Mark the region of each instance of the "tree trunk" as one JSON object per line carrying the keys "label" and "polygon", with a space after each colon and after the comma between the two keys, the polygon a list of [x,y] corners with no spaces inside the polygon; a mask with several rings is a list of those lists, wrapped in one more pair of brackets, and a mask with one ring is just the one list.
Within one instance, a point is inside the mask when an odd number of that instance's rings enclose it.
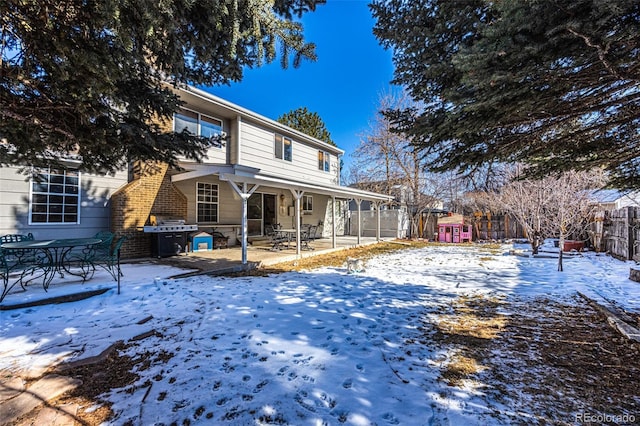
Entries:
{"label": "tree trunk", "polygon": [[541,237],[540,232],[536,231],[533,236],[532,241],[531,239],[532,253],[533,255],[537,255],[541,244]]}
{"label": "tree trunk", "polygon": [[563,264],[564,234],[562,233],[560,234],[559,243],[559,250],[558,267],[558,271],[563,271]]}

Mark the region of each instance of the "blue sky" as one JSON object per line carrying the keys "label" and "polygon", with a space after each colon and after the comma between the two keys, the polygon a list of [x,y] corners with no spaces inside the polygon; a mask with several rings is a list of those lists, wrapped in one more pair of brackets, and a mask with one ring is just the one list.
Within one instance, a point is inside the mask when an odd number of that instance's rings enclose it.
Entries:
{"label": "blue sky", "polygon": [[305,40],[316,43],[317,62],[303,61],[299,68],[282,69],[279,60],[260,68],[245,70],[243,81],[227,86],[204,88],[209,92],[272,119],[297,108],[304,107],[319,114],[337,145],[345,151],[344,162],[348,170],[349,157],[359,143],[359,135],[368,129],[370,120],[375,116],[379,95],[390,90],[393,71],[391,52],[383,49],[372,34],[372,29],[375,22],[370,13],[367,0],[330,0],[302,18]]}

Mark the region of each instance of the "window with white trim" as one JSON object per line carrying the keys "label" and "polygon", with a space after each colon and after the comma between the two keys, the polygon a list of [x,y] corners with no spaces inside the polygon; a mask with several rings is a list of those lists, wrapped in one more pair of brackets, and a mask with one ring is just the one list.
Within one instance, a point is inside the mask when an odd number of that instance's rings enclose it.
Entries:
{"label": "window with white trim", "polygon": [[219,136],[223,134],[223,122],[216,118],[183,108],[174,114],[174,131],[179,133],[186,130],[195,135],[198,136],[209,139],[215,136]]}
{"label": "window with white trim", "polygon": [[313,210],[313,197],[308,195],[303,195],[302,202],[302,209],[304,214],[311,214]]}
{"label": "window with white trim", "polygon": [[318,169],[322,171],[329,172],[330,170],[330,155],[328,152],[319,150],[318,153]]}
{"label": "window with white trim", "polygon": [[29,224],[80,224],[80,173],[76,170],[62,170],[48,169],[41,172],[31,180],[30,211]]}
{"label": "window with white trim", "polygon": [[292,162],[292,141],[291,139],[275,133],[275,139],[274,153],[276,158]]}
{"label": "window with white trim", "polygon": [[218,223],[218,185],[204,182],[197,182],[197,196],[196,200],[197,214],[197,223]]}

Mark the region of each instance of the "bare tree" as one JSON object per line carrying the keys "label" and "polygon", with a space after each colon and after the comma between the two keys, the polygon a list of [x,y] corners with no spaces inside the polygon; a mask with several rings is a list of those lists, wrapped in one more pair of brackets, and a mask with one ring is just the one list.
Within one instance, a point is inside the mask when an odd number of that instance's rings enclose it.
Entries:
{"label": "bare tree", "polygon": [[565,239],[570,236],[581,238],[587,234],[590,223],[590,218],[594,216],[598,206],[593,201],[591,194],[593,189],[601,187],[604,183],[603,175],[599,170],[589,171],[568,171],[556,177],[548,177],[544,180],[554,188],[550,209],[553,214],[554,220],[549,223],[549,230],[559,237],[560,252],[558,266],[559,271],[563,271],[563,250]]}
{"label": "bare tree", "polygon": [[382,112],[398,108],[405,109],[415,105],[405,92],[399,93],[386,93],[379,96],[378,112],[370,124],[370,129],[362,135],[360,143],[353,155],[354,160],[350,169],[350,180],[361,187],[370,190],[385,193],[394,196],[398,204],[405,207],[411,218],[410,236],[418,235],[418,224],[423,212],[429,212],[440,206],[441,201],[451,188],[446,185],[452,183],[442,176],[425,172],[425,160],[413,147],[410,140],[404,134],[392,131],[391,121]]}
{"label": "bare tree", "polygon": [[392,153],[399,148],[403,149],[409,145],[409,141],[400,134],[392,132],[390,121],[381,113],[396,103],[401,104],[408,102],[404,96],[388,93],[379,95],[379,110],[369,125],[369,130],[362,134],[359,144],[352,156],[354,160],[350,168],[350,178],[351,182],[375,191],[393,195],[393,187],[400,184],[402,179],[396,163],[396,156]]}
{"label": "bare tree", "polygon": [[563,271],[562,256],[565,239],[569,236],[579,236],[586,231],[595,208],[589,196],[591,190],[600,187],[604,184],[603,175],[598,171],[573,171],[554,176],[548,176],[540,180],[526,179],[519,179],[520,166],[516,166],[507,175],[509,181],[494,194],[494,200],[497,206],[514,217],[523,228],[531,245],[533,253],[537,254],[540,246],[545,238],[558,237],[560,252],[558,266],[558,270]]}
{"label": "bare tree", "polygon": [[495,205],[505,212],[513,217],[522,227],[532,248],[533,254],[537,254],[541,244],[547,236],[548,228],[547,223],[553,188],[548,186],[545,182],[532,180],[518,180],[518,167],[511,172],[510,178],[513,179],[497,191],[493,193]]}

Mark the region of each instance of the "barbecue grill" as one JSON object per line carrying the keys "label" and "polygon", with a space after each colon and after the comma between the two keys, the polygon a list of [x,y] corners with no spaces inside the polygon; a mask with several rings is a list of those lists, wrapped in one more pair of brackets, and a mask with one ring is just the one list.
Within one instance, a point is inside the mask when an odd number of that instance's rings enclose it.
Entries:
{"label": "barbecue grill", "polygon": [[182,252],[186,252],[187,236],[187,232],[192,232],[198,229],[198,225],[192,224],[185,224],[185,220],[175,218],[151,215],[150,218],[151,225],[143,226],[143,232],[155,234],[152,240],[152,255],[158,257],[164,257],[176,255]]}

